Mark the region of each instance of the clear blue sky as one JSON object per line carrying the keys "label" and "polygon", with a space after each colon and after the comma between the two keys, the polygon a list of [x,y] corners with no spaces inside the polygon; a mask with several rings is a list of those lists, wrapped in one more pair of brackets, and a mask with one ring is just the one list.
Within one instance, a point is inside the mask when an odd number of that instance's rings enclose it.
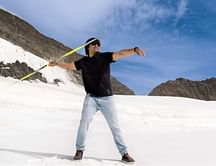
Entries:
{"label": "clear blue sky", "polygon": [[[84,42],[90,37],[95,36],[101,39],[102,44],[101,51],[117,51],[121,49],[139,46],[145,50],[146,56],[142,58],[135,55],[121,60],[112,65],[112,75],[131,88],[139,95],[146,95],[157,85],[168,80],[173,80],[179,77],[195,80],[200,80],[216,76],[216,0],[120,0],[93,0],[89,1],[83,0],[76,1],[66,0],[20,0],[16,1],[12,0],[0,0],[0,7],[8,10],[24,19],[42,33],[59,41],[72,48],[77,46]],[[80,51],[84,55],[84,50]]]}

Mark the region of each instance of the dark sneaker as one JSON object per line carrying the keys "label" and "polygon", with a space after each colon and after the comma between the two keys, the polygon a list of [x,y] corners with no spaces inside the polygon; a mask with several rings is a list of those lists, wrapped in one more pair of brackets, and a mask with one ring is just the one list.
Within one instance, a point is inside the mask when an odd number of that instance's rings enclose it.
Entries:
{"label": "dark sneaker", "polygon": [[77,150],[75,156],[74,155],[74,160],[81,160],[83,156],[83,151],[81,150]]}
{"label": "dark sneaker", "polygon": [[135,161],[131,156],[130,157],[128,153],[124,154],[122,157],[122,161],[130,163],[136,162]]}

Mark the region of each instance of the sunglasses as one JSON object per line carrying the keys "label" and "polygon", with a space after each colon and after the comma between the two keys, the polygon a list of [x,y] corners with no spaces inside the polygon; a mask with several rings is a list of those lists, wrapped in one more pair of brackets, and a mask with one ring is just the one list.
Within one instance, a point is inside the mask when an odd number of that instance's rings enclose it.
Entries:
{"label": "sunglasses", "polygon": [[100,42],[97,40],[93,42],[89,45],[94,45],[92,46],[98,45],[100,48]]}

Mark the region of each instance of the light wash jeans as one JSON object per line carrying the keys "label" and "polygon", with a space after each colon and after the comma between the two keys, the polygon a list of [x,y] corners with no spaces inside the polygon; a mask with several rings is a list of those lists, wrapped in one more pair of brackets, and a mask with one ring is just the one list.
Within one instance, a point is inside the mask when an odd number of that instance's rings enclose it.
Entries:
{"label": "light wash jeans", "polygon": [[113,96],[101,97],[93,97],[88,94],[87,94],[84,101],[81,119],[80,121],[80,125],[78,131],[76,145],[77,150],[81,150],[84,151],[85,149],[85,143],[88,130],[90,122],[91,122],[94,116],[97,111],[101,111],[107,122],[111,130],[114,140],[115,143],[119,151],[122,156],[126,153],[127,153],[127,148],[123,140],[118,121],[117,112],[114,101]]}

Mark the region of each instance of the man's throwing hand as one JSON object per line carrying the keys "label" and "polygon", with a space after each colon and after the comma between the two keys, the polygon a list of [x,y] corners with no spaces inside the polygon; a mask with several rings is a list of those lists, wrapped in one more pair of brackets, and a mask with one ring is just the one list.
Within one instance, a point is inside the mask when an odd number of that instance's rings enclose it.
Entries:
{"label": "man's throwing hand", "polygon": [[50,61],[48,65],[49,66],[53,67],[58,65],[59,64],[55,61]]}

